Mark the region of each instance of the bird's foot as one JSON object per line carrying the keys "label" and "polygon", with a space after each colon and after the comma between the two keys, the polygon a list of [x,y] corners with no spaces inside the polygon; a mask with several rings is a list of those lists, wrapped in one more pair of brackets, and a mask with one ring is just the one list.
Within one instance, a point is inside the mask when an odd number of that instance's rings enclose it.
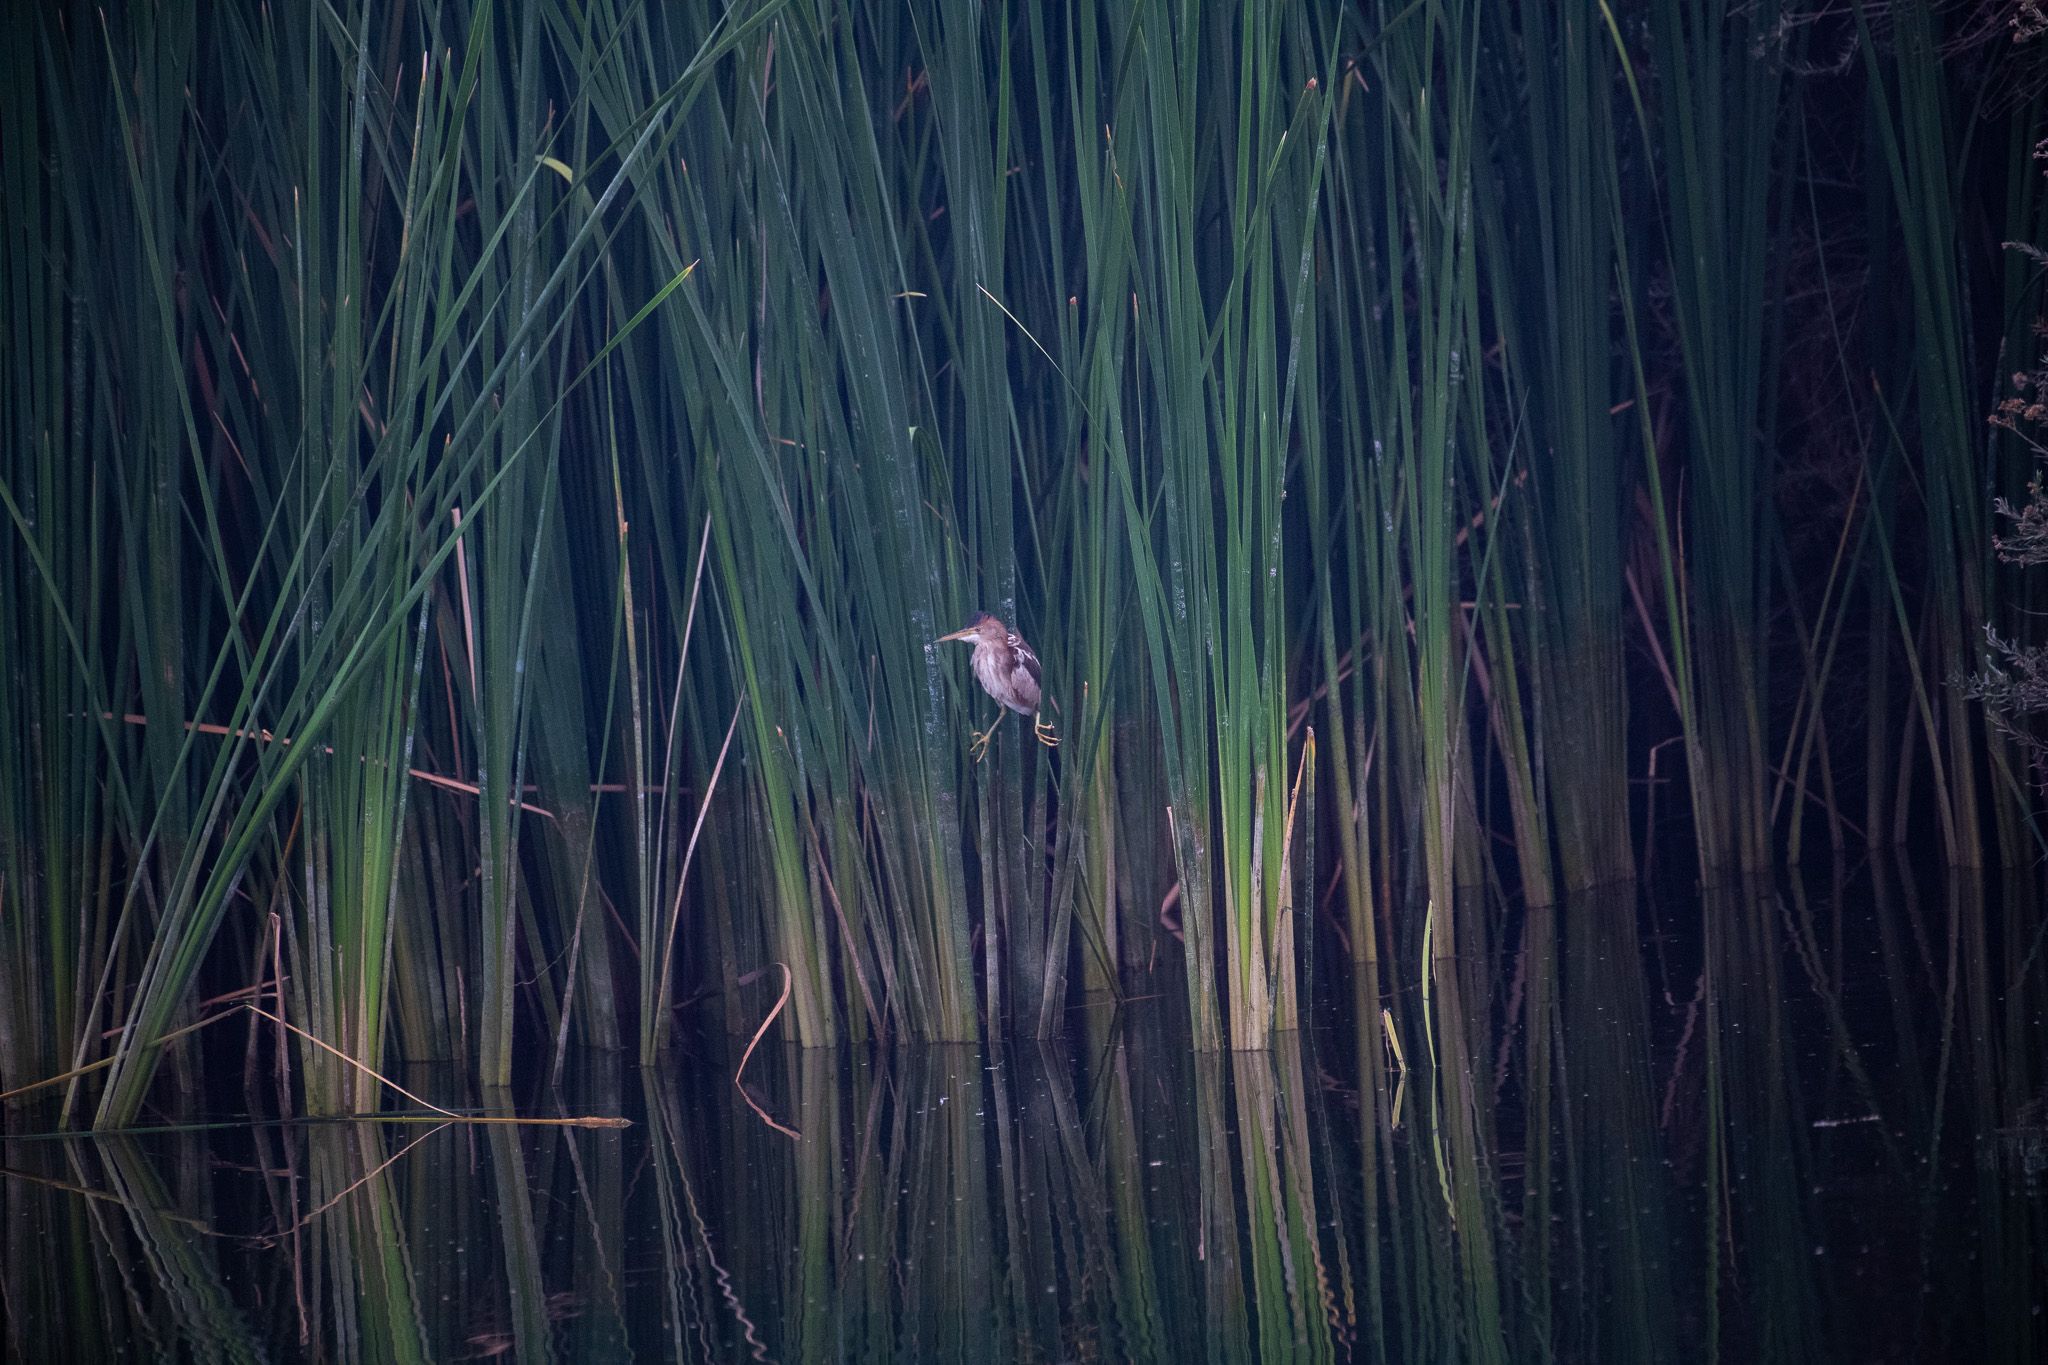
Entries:
{"label": "bird's foot", "polygon": [[1034,717],[1033,728],[1035,736],[1039,742],[1047,747],[1058,747],[1061,741],[1052,722],[1045,721],[1042,717]]}
{"label": "bird's foot", "polygon": [[971,744],[970,749],[974,762],[979,763],[985,758],[997,726],[992,726],[985,731],[976,733]]}

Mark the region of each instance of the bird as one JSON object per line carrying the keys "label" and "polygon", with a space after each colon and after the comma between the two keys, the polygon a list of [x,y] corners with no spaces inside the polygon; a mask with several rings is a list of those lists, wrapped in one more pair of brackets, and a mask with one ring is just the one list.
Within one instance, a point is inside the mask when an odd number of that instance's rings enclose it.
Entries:
{"label": "bird", "polygon": [[[938,638],[937,642],[971,642],[974,646],[971,663],[976,680],[991,697],[1009,710],[1032,717],[1035,738],[1050,748],[1060,744],[1052,725],[1038,717],[1041,694],[1041,663],[1036,653],[1024,639],[991,613],[977,611],[964,627]],[[1003,713],[999,712],[988,730],[975,734],[972,749],[976,763],[984,757]]]}

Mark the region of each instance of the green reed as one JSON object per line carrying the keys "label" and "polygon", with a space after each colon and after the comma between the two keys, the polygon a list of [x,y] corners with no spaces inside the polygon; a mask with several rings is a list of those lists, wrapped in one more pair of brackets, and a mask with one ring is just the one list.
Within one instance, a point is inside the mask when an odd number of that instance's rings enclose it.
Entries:
{"label": "green reed", "polygon": [[1593,11],[1529,9],[1519,13],[1519,30],[1501,29],[1497,46],[1521,63],[1487,82],[1486,123],[1507,149],[1479,180],[1493,327],[1500,337],[1513,427],[1502,512],[1511,519],[1511,547],[1498,555],[1517,612],[1488,654],[1505,698],[1517,697],[1517,670],[1499,666],[1524,655],[1533,707],[1534,752],[1520,758],[1543,793],[1515,784],[1516,846],[1530,900],[1549,887],[1539,856],[1552,819],[1563,882],[1572,890],[1629,877],[1633,870],[1627,790],[1626,574],[1623,551],[1630,504],[1622,464],[1624,424],[1614,414],[1629,388],[1616,356],[1627,343],[1614,309],[1615,234],[1626,229],[1619,210],[1616,129],[1608,112],[1619,69],[1610,39]]}
{"label": "green reed", "polygon": [[[225,992],[253,989],[354,1058],[461,1057],[463,1080],[494,1086],[574,1043],[661,1058],[681,1000],[717,996],[724,1027],[751,1030],[789,972],[788,1032],[800,1042],[1062,1034],[1077,995],[1114,996],[1157,961],[1182,970],[1199,1049],[1262,1047],[1299,1022],[1318,933],[1339,927],[1371,1014],[1432,947],[1445,980],[1488,948],[1503,890],[1535,905],[1632,874],[1650,821],[1630,785],[1680,771],[1704,878],[1797,852],[1815,810],[1839,843],[1860,781],[1868,838],[1904,830],[1913,763],[1929,765],[1952,859],[2027,848],[2013,765],[1951,689],[2003,607],[1984,507],[2024,461],[1972,435],[1990,402],[1983,336],[2013,334],[2037,284],[2013,261],[1987,308],[1973,195],[1999,166],[2006,234],[2038,229],[2029,117],[1971,97],[1935,16],[1855,32],[1857,67],[1817,75],[1800,24],[1708,0],[1534,10],[1472,0],[1348,7],[1084,0],[1062,7],[752,1],[727,7],[402,5],[44,14],[4,62],[0,511],[0,1088],[62,1076],[73,1116],[126,1123],[149,1097],[170,1035]],[[1813,574],[1779,424],[1815,335],[1856,417],[1834,438],[1855,490]],[[1005,719],[983,763],[966,746],[994,710],[942,634],[990,609],[1038,645],[1057,750]],[[1878,345],[1820,149],[1844,145],[1843,81],[1869,102],[1864,256],[1897,262],[1910,341]],[[307,1109],[361,1106],[361,1074],[313,1047],[273,1043]],[[1788,274],[1807,245],[1824,256],[1820,304]],[[1865,704],[1869,762],[1829,714]],[[1483,981],[1466,981],[1455,1029],[1478,1032]]]}
{"label": "green reed", "polygon": [[1765,391],[1774,301],[1770,221],[1781,119],[1785,65],[1798,54],[1779,49],[1775,5],[1736,14],[1729,5],[1669,2],[1652,9],[1653,50],[1661,86],[1657,126],[1662,142],[1672,288],[1692,454],[1686,565],[1698,737],[1691,756],[1694,815],[1703,863],[1711,877],[1724,868],[1756,869],[1767,862],[1762,732],[1766,674],[1759,664],[1766,637],[1765,525],[1770,514],[1763,479],[1769,468]]}
{"label": "green reed", "polygon": [[[1981,651],[1984,626],[1992,620],[1994,580],[1984,466],[1991,464],[1981,418],[1988,406],[1982,383],[1985,368],[1970,356],[1972,296],[1968,264],[1955,251],[1962,175],[1976,140],[1988,131],[1978,115],[1988,90],[1969,95],[1944,79],[1939,52],[1944,35],[1935,16],[1916,10],[1902,14],[1882,43],[1865,27],[1860,30],[1883,176],[1896,207],[1900,258],[1910,299],[1912,410],[1918,429],[1912,452],[1930,541],[1925,568],[1929,672],[1950,680],[1970,670]],[[2001,742],[1985,736],[1958,688],[1924,700],[1926,754],[1935,779],[1942,836],[1951,862],[1975,867],[1984,861],[1981,769],[2008,767]],[[2008,146],[2006,233],[2026,239],[2041,228],[2032,177],[2019,170],[2017,141]],[[2008,861],[2023,843],[2013,802],[1995,800],[1996,834]],[[2009,283],[2004,291],[2008,324],[2026,308]],[[1887,426],[1896,441],[1909,416],[1900,410]]]}

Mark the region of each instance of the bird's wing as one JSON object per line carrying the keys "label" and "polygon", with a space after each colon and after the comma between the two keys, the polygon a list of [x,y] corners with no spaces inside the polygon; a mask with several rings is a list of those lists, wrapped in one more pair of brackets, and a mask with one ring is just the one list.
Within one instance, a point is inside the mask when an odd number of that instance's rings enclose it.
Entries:
{"label": "bird's wing", "polygon": [[1033,649],[1017,633],[1009,632],[1005,638],[1016,661],[1028,674],[1034,686],[1042,686],[1042,672],[1040,660]]}

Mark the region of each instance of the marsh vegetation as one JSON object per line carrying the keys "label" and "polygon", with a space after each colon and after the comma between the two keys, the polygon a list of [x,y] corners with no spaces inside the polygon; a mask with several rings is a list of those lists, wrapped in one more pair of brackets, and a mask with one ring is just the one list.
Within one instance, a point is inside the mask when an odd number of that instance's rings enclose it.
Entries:
{"label": "marsh vegetation", "polygon": [[[323,6],[44,6],[0,56],[0,1080],[15,1127],[118,1130],[237,1094],[252,1114],[342,1117],[407,1106],[375,1074],[432,1065],[437,1104],[502,1108],[609,1054],[662,1071],[690,1040],[769,1033],[867,1076],[883,1044],[1068,1047],[1105,1008],[1170,994],[1195,1102],[1299,1115],[1244,1078],[1311,1024],[1352,1033],[1367,1150],[1405,1073],[1431,1176],[1412,1188],[1475,1267],[1506,1264],[1496,1099],[1509,1035],[1531,1077],[1510,1111],[1532,1164],[1558,1123],[1543,1031],[1577,1007],[1575,943],[1631,978],[1674,951],[1756,982],[1796,961],[1845,990],[1841,953],[1772,905],[1771,881],[1896,850],[1985,885],[2041,862],[2040,576],[2016,553],[2039,495],[2045,38],[1990,7],[1749,3],[945,4],[348,3]],[[2040,1053],[2038,901],[1913,929],[1926,967],[1965,944],[2011,969],[1966,982],[2003,1066]],[[1011,722],[973,756],[988,705],[944,637],[985,610],[1036,646],[1054,749]],[[1509,1330],[1550,1303],[1460,1280]],[[2042,1078],[2012,1074],[1979,1132],[2016,1122]],[[1241,1186],[1292,1197],[1293,1164]]]}

